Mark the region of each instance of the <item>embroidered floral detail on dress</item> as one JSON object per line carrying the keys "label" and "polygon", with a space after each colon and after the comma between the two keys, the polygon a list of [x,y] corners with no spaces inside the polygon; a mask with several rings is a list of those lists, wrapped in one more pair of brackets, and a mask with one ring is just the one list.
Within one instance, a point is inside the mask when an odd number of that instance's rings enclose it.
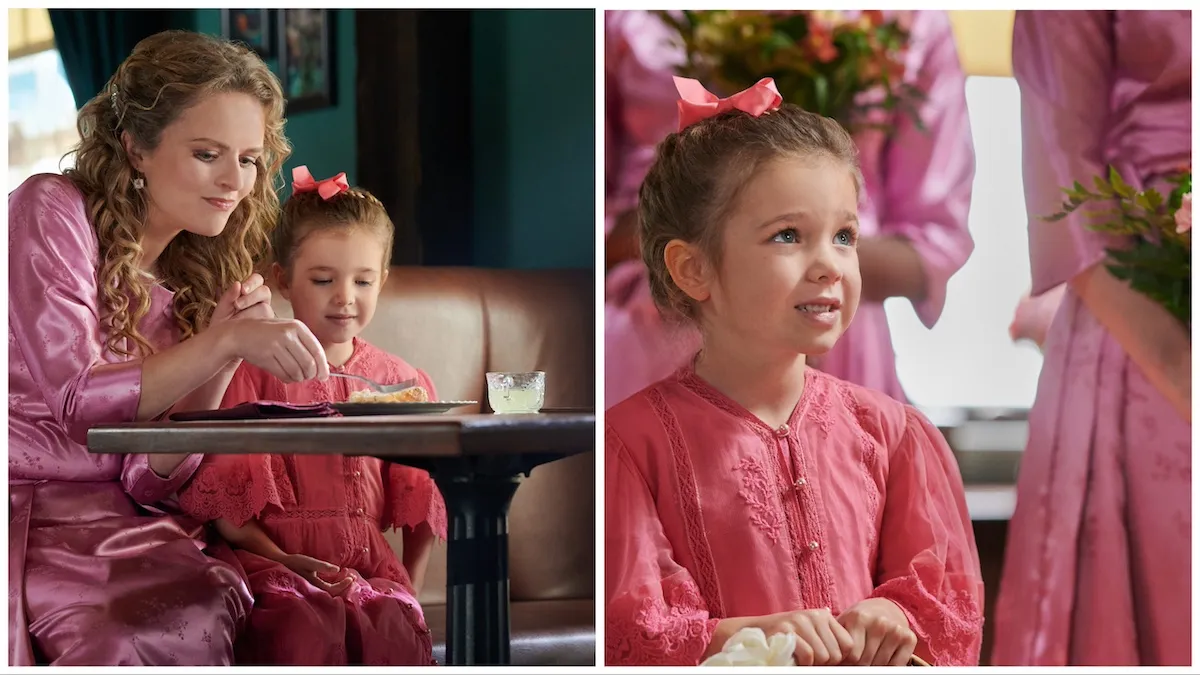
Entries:
{"label": "embroidered floral detail on dress", "polygon": [[933,595],[923,585],[919,576],[914,574],[890,580],[875,590],[872,597],[885,597],[897,603],[909,616],[913,630],[930,655],[932,666],[974,666],[979,664],[983,626],[983,613],[975,594],[967,590],[947,589],[940,598]]}
{"label": "embroidered floral detail on dress", "polygon": [[[807,411],[808,419],[818,427],[827,439],[835,423],[833,413],[833,403],[828,386],[822,386],[813,395]],[[810,383],[814,383],[811,379]]]}
{"label": "embroidered floral detail on dress", "polygon": [[741,488],[738,493],[750,508],[750,520],[752,524],[767,535],[773,544],[779,544],[780,538],[781,520],[773,496],[775,492],[774,481],[770,478],[761,461],[756,457],[746,457],[739,462],[737,469],[741,476]]}
{"label": "embroidered floral detail on dress", "polygon": [[282,511],[296,504],[295,493],[287,472],[284,458],[279,455],[225,456],[213,462],[201,464],[187,489],[180,493],[179,502],[184,511],[196,518],[206,521],[224,518],[239,526],[260,515],[270,506]]}
{"label": "embroidered floral detail on dress", "polygon": [[680,493],[680,508],[684,518],[686,534],[696,568],[693,572],[697,586],[708,607],[714,616],[724,616],[716,568],[704,525],[698,490],[690,456],[678,421],[661,392],[656,388],[648,391],[648,398],[670,442],[672,456]]}
{"label": "embroidered floral detail on dress", "polygon": [[398,465],[387,466],[385,478],[391,512],[385,515],[385,526],[398,529],[406,527],[412,528],[427,521],[434,535],[443,541],[447,538],[448,518],[444,499],[431,476],[426,472],[415,468]]}
{"label": "embroidered floral detail on dress", "polygon": [[[875,522],[880,511],[879,498],[879,488],[875,478],[875,470],[878,459],[877,441],[863,427],[863,422],[869,414],[869,410],[862,406],[856,398],[850,386],[843,382],[838,382],[836,386],[842,402],[850,416],[850,420],[855,426],[856,435],[861,449],[860,465],[862,472],[864,494],[867,500],[869,522]],[[878,530],[873,527],[868,529],[868,550],[873,560],[877,552],[878,542]]]}
{"label": "embroidered floral detail on dress", "polygon": [[605,662],[609,665],[631,665],[644,666],[667,665],[697,665],[715,630],[718,620],[709,618],[697,587],[693,582],[681,573],[679,581],[664,580],[662,595],[650,591],[636,602],[636,607],[620,607],[635,602],[631,597],[616,599],[607,614],[605,648]]}

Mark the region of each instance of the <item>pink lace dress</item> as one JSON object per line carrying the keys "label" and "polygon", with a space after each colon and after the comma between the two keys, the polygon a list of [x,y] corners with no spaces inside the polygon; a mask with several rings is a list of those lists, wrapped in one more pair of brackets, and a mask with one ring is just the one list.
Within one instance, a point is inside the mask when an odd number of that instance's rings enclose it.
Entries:
{"label": "pink lace dress", "polygon": [[808,368],[804,392],[787,424],[772,429],[697,376],[689,366],[608,410],[605,433],[605,661],[607,665],[697,665],[720,619],[826,607],[837,613],[868,597],[885,597],[900,606],[920,640],[916,654],[937,665],[977,665],[981,646],[983,584],[958,465],[939,431],[914,409],[880,393]]}
{"label": "pink lace dress", "polygon": [[[240,526],[254,517],[282,551],[307,555],[356,571],[359,578],[342,596],[335,598],[280,564],[244,550],[235,551],[250,580],[256,603],[247,628],[236,646],[239,664],[345,665],[433,665],[431,638],[408,574],[382,533],[389,528],[414,527],[427,522],[439,538],[446,538],[446,511],[439,491],[427,472],[370,458],[335,455],[209,455],[179,497],[183,509],[203,520],[224,518]],[[259,368],[243,363],[226,393],[223,408],[260,399],[298,404],[346,400],[359,385],[341,377],[287,385]],[[360,374],[386,384],[417,376],[433,398],[436,394],[427,374],[359,339],[349,362],[333,371]]]}

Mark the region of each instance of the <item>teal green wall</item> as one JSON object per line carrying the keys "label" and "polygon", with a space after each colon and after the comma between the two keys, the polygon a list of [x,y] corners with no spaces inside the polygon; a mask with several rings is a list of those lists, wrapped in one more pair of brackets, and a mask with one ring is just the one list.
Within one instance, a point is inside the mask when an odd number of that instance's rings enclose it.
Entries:
{"label": "teal green wall", "polygon": [[[337,12],[336,29],[337,106],[325,109],[299,112],[288,116],[285,131],[293,147],[293,152],[283,170],[284,186],[280,197],[290,195],[291,171],[295,166],[306,165],[318,180],[344,171],[352,185],[356,177],[356,76],[355,23],[354,10],[333,10]],[[196,31],[219,35],[221,30],[220,9],[199,9],[195,11]],[[278,73],[278,60],[269,60],[268,64]]]}
{"label": "teal green wall", "polygon": [[593,268],[595,245],[595,21],[593,10],[475,10],[472,23],[473,103],[475,111],[473,133],[476,256],[480,265],[522,268]]}

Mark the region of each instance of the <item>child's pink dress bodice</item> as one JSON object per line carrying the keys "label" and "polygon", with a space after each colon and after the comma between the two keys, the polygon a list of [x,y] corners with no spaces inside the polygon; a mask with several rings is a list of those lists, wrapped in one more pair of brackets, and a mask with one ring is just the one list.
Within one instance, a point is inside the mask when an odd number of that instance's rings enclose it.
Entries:
{"label": "child's pink dress bodice", "polygon": [[608,410],[605,441],[606,662],[611,665],[696,665],[712,637],[717,620],[827,607],[838,614],[867,597],[886,597],[903,609],[920,641],[917,653],[939,665],[975,665],[981,644],[983,587],[976,549],[956,462],[940,432],[915,410],[883,395],[809,368],[804,393],[788,423],[773,430],[686,368]]}

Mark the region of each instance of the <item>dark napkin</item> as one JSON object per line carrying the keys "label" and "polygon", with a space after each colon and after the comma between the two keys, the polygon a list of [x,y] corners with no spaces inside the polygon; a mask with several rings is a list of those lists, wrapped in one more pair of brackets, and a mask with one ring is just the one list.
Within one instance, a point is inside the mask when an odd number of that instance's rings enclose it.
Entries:
{"label": "dark napkin", "polygon": [[205,421],[307,418],[322,417],[337,417],[342,415],[330,403],[302,404],[293,404],[269,401],[258,401],[218,410],[181,412],[170,415],[170,421]]}

